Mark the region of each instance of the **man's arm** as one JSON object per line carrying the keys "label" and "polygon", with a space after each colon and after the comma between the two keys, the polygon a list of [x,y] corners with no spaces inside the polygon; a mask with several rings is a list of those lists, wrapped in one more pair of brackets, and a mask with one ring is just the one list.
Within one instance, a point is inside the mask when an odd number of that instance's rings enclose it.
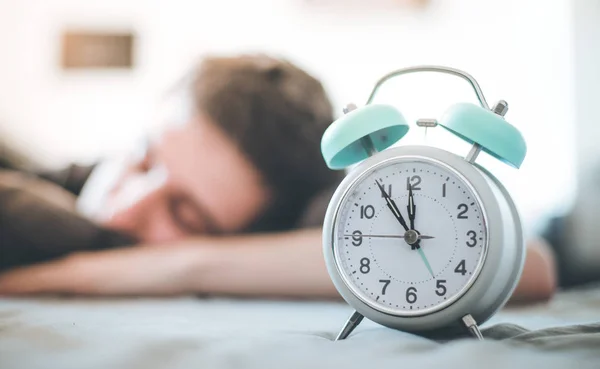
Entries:
{"label": "man's arm", "polygon": [[[327,273],[321,250],[321,229],[310,229],[283,233],[221,238],[199,238],[171,246],[143,246],[125,249],[81,253],[58,261],[14,270],[0,275],[0,294],[63,293],[94,295],[149,295],[208,294],[265,297],[320,298],[340,298]],[[553,264],[540,261],[540,245],[531,243],[522,279],[513,297],[519,300],[547,300],[553,293]]]}
{"label": "man's arm", "polygon": [[[222,293],[254,296],[339,297],[327,273],[321,248],[322,232],[314,229],[252,238],[241,237],[222,240],[203,261],[204,267],[199,268],[206,278],[195,278],[196,284],[193,289],[209,293]],[[511,299],[512,302],[544,301],[551,298],[556,288],[556,273],[550,248],[541,239],[528,242],[524,270],[518,285]]]}
{"label": "man's arm", "polygon": [[549,300],[553,295],[557,287],[557,272],[553,254],[551,248],[541,239],[533,239],[528,242],[527,247],[527,251],[524,269],[518,285],[511,298],[511,302],[517,303]]}
{"label": "man's arm", "polygon": [[0,274],[0,294],[34,294],[57,293],[93,295],[152,295],[207,294],[272,297],[289,297],[318,298],[338,296],[327,274],[321,251],[321,231],[316,229],[272,234],[218,238],[198,238],[172,245],[153,245],[93,252],[81,252],[56,261],[16,269]]}

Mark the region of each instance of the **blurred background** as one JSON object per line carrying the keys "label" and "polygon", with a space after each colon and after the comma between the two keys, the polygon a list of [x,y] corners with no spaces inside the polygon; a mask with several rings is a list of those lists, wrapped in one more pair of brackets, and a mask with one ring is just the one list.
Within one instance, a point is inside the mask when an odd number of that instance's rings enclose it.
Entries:
{"label": "blurred background", "polygon": [[[439,64],[466,70],[478,80],[490,104],[505,98],[510,106],[506,119],[520,129],[528,142],[528,156],[519,172],[483,155],[480,161],[506,183],[520,207],[530,232],[536,232],[550,216],[568,211],[589,180],[594,178],[600,150],[600,113],[594,104],[600,96],[600,2],[596,0],[485,0],[253,0],[190,1],[122,0],[86,1],[71,0],[0,0],[0,140],[42,165],[57,168],[73,162],[90,163],[130,148],[153,122],[161,97],[203,54],[261,52],[288,58],[322,80],[339,113],[348,101],[363,105],[375,81],[390,70],[420,64]],[[412,123],[419,118],[438,118],[451,103],[477,100],[467,84],[455,78],[429,74],[421,76],[408,76],[389,83],[376,100],[397,104]],[[426,141],[466,155],[469,148],[439,130],[430,130]],[[415,127],[406,142],[419,143],[424,140],[424,132]]]}

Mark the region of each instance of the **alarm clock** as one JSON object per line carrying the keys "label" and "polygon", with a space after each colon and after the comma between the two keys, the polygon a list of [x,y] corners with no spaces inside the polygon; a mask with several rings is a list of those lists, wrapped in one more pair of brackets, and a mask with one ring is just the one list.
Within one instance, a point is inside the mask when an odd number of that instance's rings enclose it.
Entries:
{"label": "alarm clock", "polygon": [[[437,66],[418,66],[394,71],[377,82],[365,106],[358,108],[350,103],[344,111],[345,115],[331,124],[322,137],[321,148],[324,159],[331,169],[347,169],[347,175],[336,190],[328,206],[323,227],[323,251],[329,275],[340,294],[355,311],[335,340],[346,338],[364,317],[388,327],[432,337],[450,337],[469,332],[478,339],[484,339],[478,326],[486,321],[506,303],[516,286],[522,272],[525,256],[525,244],[520,216],[512,198],[500,181],[475,161],[481,150],[518,169],[527,154],[525,140],[518,130],[504,119],[509,104],[501,100],[490,109],[478,84],[471,75],[456,69]],[[472,85],[480,105],[461,103],[451,106],[440,119],[422,119],[416,122],[419,127],[441,127],[471,144],[471,150],[464,157],[433,146],[408,146],[394,145],[409,131],[409,125],[396,106],[371,103],[379,87],[392,77],[414,72],[442,72],[461,77]]]}

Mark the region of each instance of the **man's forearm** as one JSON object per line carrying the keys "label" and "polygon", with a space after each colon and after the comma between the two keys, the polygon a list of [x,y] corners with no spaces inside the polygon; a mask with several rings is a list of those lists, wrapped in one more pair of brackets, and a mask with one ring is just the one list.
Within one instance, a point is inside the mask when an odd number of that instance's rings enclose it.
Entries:
{"label": "man's forearm", "polygon": [[203,252],[199,253],[196,271],[191,282],[194,289],[200,293],[257,296],[320,297],[334,298],[339,296],[327,273],[321,249],[321,229],[314,229],[265,235],[230,237],[220,239],[200,240]]}

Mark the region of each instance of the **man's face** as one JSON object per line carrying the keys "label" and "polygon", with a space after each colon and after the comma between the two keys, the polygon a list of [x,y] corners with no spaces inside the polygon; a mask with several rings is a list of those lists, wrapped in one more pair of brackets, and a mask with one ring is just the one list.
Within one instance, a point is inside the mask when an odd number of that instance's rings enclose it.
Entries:
{"label": "man's face", "polygon": [[108,228],[126,232],[144,243],[158,243],[172,241],[196,234],[217,234],[237,231],[249,224],[266,205],[269,193],[256,169],[223,132],[205,117],[200,117],[189,123],[167,129],[150,144],[144,156],[129,162],[120,177],[108,192],[97,215],[101,223]]}

